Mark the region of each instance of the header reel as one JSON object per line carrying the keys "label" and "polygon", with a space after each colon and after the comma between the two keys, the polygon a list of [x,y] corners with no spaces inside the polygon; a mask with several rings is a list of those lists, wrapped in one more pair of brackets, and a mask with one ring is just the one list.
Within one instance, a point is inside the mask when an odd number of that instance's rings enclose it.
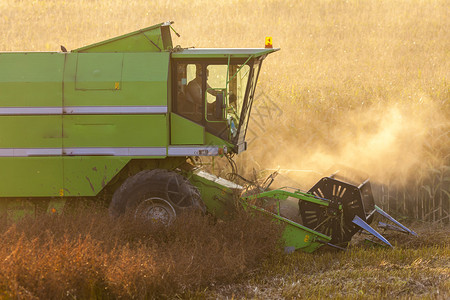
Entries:
{"label": "header reel", "polygon": [[[294,249],[302,249],[307,252],[311,252],[325,244],[341,249],[345,249],[354,235],[362,230],[366,231],[388,246],[393,247],[382,235],[368,224],[372,223],[376,214],[388,219],[392,224],[380,222],[378,227],[388,230],[393,230],[417,236],[417,234],[397,221],[375,204],[369,179],[364,180],[360,185],[355,184],[355,179],[351,180],[349,176],[345,177],[337,172],[332,175],[321,179],[306,193],[297,190],[291,191],[287,188],[283,188],[259,193],[255,195],[241,197],[244,205],[273,216],[275,218],[286,223],[289,234],[284,234],[286,250],[290,252]],[[298,204],[296,208],[293,204],[296,200]],[[297,239],[294,235],[297,230]]]}

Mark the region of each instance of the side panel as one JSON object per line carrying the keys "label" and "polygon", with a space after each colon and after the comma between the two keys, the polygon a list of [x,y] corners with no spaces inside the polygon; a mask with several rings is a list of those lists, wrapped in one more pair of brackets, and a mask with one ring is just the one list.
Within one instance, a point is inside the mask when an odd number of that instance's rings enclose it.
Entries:
{"label": "side panel", "polygon": [[70,53],[67,56],[64,78],[64,98],[63,103],[64,107],[91,106],[162,106],[167,107],[167,85],[169,62],[169,53],[165,52],[157,53]]}
{"label": "side panel", "polygon": [[54,157],[0,157],[0,163],[1,167],[0,176],[0,197],[30,197],[53,196],[59,196],[63,187],[62,156]]}
{"label": "side panel", "polygon": [[208,145],[215,145],[223,147],[228,147],[228,149],[230,149],[234,146],[232,144],[211,134],[211,133],[206,132],[205,135],[205,144]]}
{"label": "side panel", "polygon": [[190,182],[199,189],[202,199],[206,206],[208,212],[220,218],[226,218],[231,216],[235,210],[235,206],[237,198],[242,192],[242,187],[222,178],[220,178],[206,172],[196,170],[189,178]]}
{"label": "side panel", "polygon": [[124,147],[128,148],[135,147],[167,147],[166,120],[166,114],[160,115],[64,115],[64,136],[63,143],[64,149],[69,148],[79,148],[94,147],[111,148]]}
{"label": "side panel", "polygon": [[[129,53],[104,56],[100,53],[0,53],[0,162],[2,166],[0,173],[0,197],[31,197],[58,196],[62,193],[67,196],[84,196],[95,195],[132,158],[166,158],[170,127],[167,112],[169,53]],[[79,64],[79,55],[85,59]]]}
{"label": "side panel", "polygon": [[[11,116],[0,116],[0,156],[5,156],[5,152],[9,149],[28,148],[32,149],[41,148],[61,148],[61,138],[62,132],[61,128],[62,120],[62,115],[41,115],[39,116],[13,115]],[[42,155],[49,154],[51,153],[42,152]]]}
{"label": "side panel", "polygon": [[0,107],[19,107],[23,106],[30,107],[38,107],[42,106],[49,107],[61,107],[62,93],[62,77],[64,65],[64,54],[60,53],[0,53]]}
{"label": "side panel", "polygon": [[[164,158],[167,154],[168,137],[167,96],[167,83],[169,63],[169,53],[68,53],[64,78],[64,96],[63,105],[65,113],[63,117],[64,196],[95,196],[132,158]],[[89,50],[96,52],[113,45],[106,44]],[[114,42],[115,47],[127,47],[119,40]],[[141,36],[135,40],[139,43],[146,37]]]}
{"label": "side panel", "polygon": [[23,197],[58,196],[63,187],[63,170],[61,153],[62,141],[62,116],[60,115],[62,102],[62,83],[64,63],[64,54],[58,53],[27,53],[0,53],[0,197]]}
{"label": "side panel", "polygon": [[193,145],[197,144],[199,145],[203,145],[205,140],[205,131],[204,127],[174,113],[171,113],[171,136],[170,145]]}
{"label": "side panel", "polygon": [[107,184],[131,159],[124,157],[75,156],[73,157],[64,157],[64,196],[96,196]]}
{"label": "side panel", "polygon": [[85,55],[81,54],[77,56],[77,67],[75,81],[76,81],[75,88],[78,90],[119,90],[122,79],[123,59],[123,53],[103,53],[100,55]]}

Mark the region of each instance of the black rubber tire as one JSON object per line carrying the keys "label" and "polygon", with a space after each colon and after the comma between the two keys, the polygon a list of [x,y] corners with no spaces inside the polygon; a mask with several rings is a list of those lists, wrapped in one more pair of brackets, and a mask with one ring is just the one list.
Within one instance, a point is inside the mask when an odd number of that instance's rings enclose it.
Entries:
{"label": "black rubber tire", "polygon": [[155,169],[153,170],[144,170],[131,177],[127,178],[120,187],[114,192],[109,208],[109,214],[113,217],[118,217],[127,213],[135,216],[139,214],[136,210],[141,203],[152,198],[159,198],[168,202],[174,209],[177,215],[187,210],[197,210],[202,212],[206,212],[206,208],[202,200],[198,189],[191,184],[185,177],[175,172],[162,169]]}

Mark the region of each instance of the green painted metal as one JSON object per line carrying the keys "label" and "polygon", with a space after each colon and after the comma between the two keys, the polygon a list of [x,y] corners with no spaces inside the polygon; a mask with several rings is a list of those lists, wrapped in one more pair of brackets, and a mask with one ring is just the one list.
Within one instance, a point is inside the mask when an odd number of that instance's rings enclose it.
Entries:
{"label": "green painted metal", "polygon": [[[170,53],[165,51],[160,53],[68,53],[66,58],[64,74],[64,106],[88,106],[157,105],[168,106],[168,84]],[[102,59],[104,55],[113,61]],[[110,74],[110,70],[116,70],[116,74]],[[79,62],[84,69],[78,70]],[[86,63],[98,61],[95,65]],[[119,76],[119,65],[121,65],[121,71]],[[90,83],[91,78],[96,80]],[[78,83],[77,79],[84,81]],[[115,67],[109,66],[110,63]],[[90,86],[90,89],[85,89]]]}
{"label": "green painted metal", "polygon": [[240,194],[242,187],[229,181],[210,174],[203,171],[197,170],[188,177],[191,183],[199,189],[202,199],[206,206],[208,211],[209,212],[220,218],[227,218],[231,217]]}
{"label": "green painted metal", "polygon": [[205,133],[205,145],[217,145],[221,147],[225,146],[226,147],[229,149],[231,149],[235,146],[234,145],[213,135],[213,134],[206,132]]}
{"label": "green painted metal", "polygon": [[15,53],[0,53],[0,107],[4,107],[31,106],[35,107],[44,106],[61,106],[62,100],[62,77],[64,66],[64,55],[60,53],[35,53],[31,52]]}
{"label": "green painted metal", "polygon": [[110,181],[130,160],[130,158],[105,156],[104,157],[88,156],[75,156],[71,157],[63,157],[64,167],[64,178],[63,191],[60,195],[67,196],[96,196]]}
{"label": "green painted metal", "polygon": [[[75,79],[75,90],[120,90],[122,81],[122,77],[124,54],[122,53],[90,53],[88,54],[82,53],[77,56],[77,65]],[[115,83],[119,83],[118,87]]]}
{"label": "green painted metal", "polygon": [[310,202],[323,206],[329,206],[329,201],[301,191],[300,190],[288,191],[284,189],[276,189],[255,194],[256,195],[243,196],[241,199],[244,206],[271,216],[276,220],[286,226],[282,236],[287,250],[300,249],[305,252],[312,252],[331,241],[331,237],[325,235],[302,225],[294,221],[289,219],[281,213],[281,208],[282,202],[286,200],[290,197],[292,198]]}
{"label": "green painted metal", "polygon": [[0,141],[0,148],[46,148],[61,148],[62,144],[62,130],[61,126],[62,120],[62,115],[50,116],[25,116],[1,116],[0,119]]}
{"label": "green painted metal", "polygon": [[284,241],[285,249],[289,250],[291,249],[300,250],[304,252],[311,253],[321,247],[325,244],[331,241],[331,237],[326,236],[319,233],[301,225],[293,222],[289,222],[285,219],[286,226],[282,237]]}
{"label": "green painted metal", "polygon": [[64,134],[63,143],[63,147],[167,147],[168,143],[166,115],[161,115],[65,115],[63,118]]}
{"label": "green painted metal", "polygon": [[[327,201],[319,199],[309,194],[298,191],[293,192],[289,192],[285,190],[273,190],[256,194],[251,196],[240,196],[243,190],[242,187],[222,178],[217,177],[206,172],[197,170],[189,176],[191,183],[198,188],[208,211],[220,218],[225,218],[230,217],[238,204],[242,205],[245,209],[270,216],[275,221],[284,226],[282,238],[285,247],[287,251],[291,251],[299,249],[305,252],[311,253],[330,241],[331,237],[325,235],[300,224],[283,216],[280,212],[280,206],[283,201],[290,197],[323,205],[328,205]],[[276,201],[270,206],[262,207],[254,203],[256,199],[263,199],[268,197]]]}
{"label": "green painted metal", "polygon": [[52,197],[60,195],[60,191],[63,186],[63,160],[61,156],[56,157],[0,157],[0,164],[2,167],[0,174],[0,197],[41,197],[48,196]]}
{"label": "green painted metal", "polygon": [[151,52],[168,50],[172,48],[172,41],[170,35],[170,31],[169,27],[172,22],[166,22],[155,25],[136,31],[100,42],[73,50],[71,52],[97,52],[101,53],[112,52]]}
{"label": "green painted metal", "polygon": [[277,190],[272,190],[264,192],[259,193],[254,195],[247,196],[242,198],[249,202],[251,202],[257,199],[262,198],[267,198],[281,200],[285,200],[289,197],[297,198],[297,199],[314,203],[324,206],[329,206],[329,201],[316,197],[313,195],[303,192],[299,190],[295,190],[294,192],[290,192],[286,190],[282,189],[275,189]]}
{"label": "green painted metal", "polygon": [[261,48],[244,48],[240,49],[220,48],[201,49],[201,48],[191,48],[185,49],[174,53],[172,55],[173,58],[199,58],[197,57],[206,58],[248,58],[249,56],[258,57],[269,54],[275,52],[279,50],[278,48],[267,48],[269,49]]}
{"label": "green painted metal", "polygon": [[171,132],[171,138],[170,145],[203,145],[205,141],[205,128],[202,126],[185,118],[174,113],[171,113],[170,117],[171,119],[171,124],[170,128]]}
{"label": "green painted metal", "polygon": [[282,217],[279,213],[274,213],[260,207],[254,205],[250,205],[246,200],[242,199],[242,203],[245,208],[249,208],[253,210],[270,216],[276,221],[280,223],[285,226],[282,236],[285,248],[289,252],[296,250],[301,250],[309,253],[313,252],[331,240],[332,238],[311,229],[286,218]]}

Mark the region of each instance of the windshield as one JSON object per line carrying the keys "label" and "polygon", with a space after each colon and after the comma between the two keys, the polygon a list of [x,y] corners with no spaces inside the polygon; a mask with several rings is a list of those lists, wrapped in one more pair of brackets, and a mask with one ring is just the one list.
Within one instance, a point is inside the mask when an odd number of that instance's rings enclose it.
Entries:
{"label": "windshield", "polygon": [[[241,114],[244,103],[250,68],[248,65],[230,65],[228,70],[228,65],[207,65],[207,88],[209,89],[206,94],[207,104],[213,104],[216,100],[217,91],[224,90],[225,94],[225,101],[227,109],[226,112],[228,117],[232,116],[235,120],[237,126],[239,123],[239,117]],[[208,110],[214,110],[214,106],[207,105]],[[209,111],[207,115],[213,113],[213,111]]]}
{"label": "windshield", "polygon": [[239,128],[246,129],[246,125],[242,126],[244,120],[246,124],[248,120],[248,97],[250,94],[249,86],[254,86],[254,79],[250,78],[254,73],[253,68],[253,61],[246,60],[239,62],[224,60],[213,62],[209,62],[200,60],[190,62],[186,61],[179,61],[176,65],[176,91],[173,111],[195,122],[203,125],[207,131],[225,140],[235,143],[240,135]]}
{"label": "windshield", "polygon": [[254,95],[256,88],[256,84],[258,79],[261,61],[255,61],[252,68],[251,77],[249,81],[249,85],[247,91],[246,97],[246,101],[244,102],[242,110],[240,114],[240,121],[238,129],[238,136],[235,137],[234,142],[236,144],[241,144],[245,142],[245,137],[249,120],[249,116],[254,97]]}

